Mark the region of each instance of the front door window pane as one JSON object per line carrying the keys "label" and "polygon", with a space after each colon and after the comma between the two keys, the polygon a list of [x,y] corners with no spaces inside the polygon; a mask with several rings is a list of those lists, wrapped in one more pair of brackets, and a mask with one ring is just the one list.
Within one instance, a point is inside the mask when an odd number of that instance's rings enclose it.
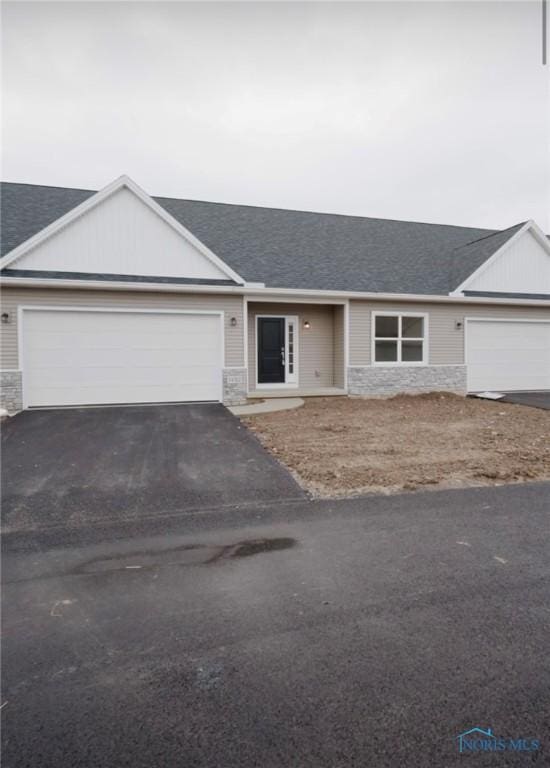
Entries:
{"label": "front door window pane", "polygon": [[294,327],[293,323],[289,323],[288,330],[288,370],[289,374],[293,374],[294,368]]}

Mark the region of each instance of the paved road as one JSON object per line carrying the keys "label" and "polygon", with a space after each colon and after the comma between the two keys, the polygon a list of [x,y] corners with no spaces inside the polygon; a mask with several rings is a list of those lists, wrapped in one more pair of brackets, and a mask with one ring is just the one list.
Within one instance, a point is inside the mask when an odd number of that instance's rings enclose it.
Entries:
{"label": "paved road", "polygon": [[476,766],[549,765],[550,757],[549,483],[324,502],[293,501],[178,515],[169,513],[127,522],[110,514],[98,525],[10,534],[4,540],[4,768],[64,766],[246,768],[335,768],[353,766],[456,766],[469,759],[458,755],[455,736],[472,726],[491,727],[497,736],[541,739],[543,750],[532,754],[475,755]]}

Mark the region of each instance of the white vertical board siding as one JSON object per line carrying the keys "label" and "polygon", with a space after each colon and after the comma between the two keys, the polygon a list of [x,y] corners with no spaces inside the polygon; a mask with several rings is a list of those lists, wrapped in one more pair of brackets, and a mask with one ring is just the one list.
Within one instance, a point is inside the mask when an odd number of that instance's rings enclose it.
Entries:
{"label": "white vertical board siding", "polygon": [[[299,373],[298,386],[302,388],[322,388],[334,386],[334,315],[332,306],[312,304],[261,303],[248,302],[248,343],[249,389],[254,389],[256,385],[256,355],[257,351],[256,332],[256,315],[298,316],[298,375]],[[310,329],[304,329],[304,323],[307,319],[310,323]]]}
{"label": "white vertical board siding", "polygon": [[12,266],[19,269],[133,275],[182,277],[208,279],[227,279],[227,275],[128,189],[123,188],[104,200],[14,262]]}
{"label": "white vertical board siding", "polygon": [[466,326],[466,354],[468,391],[475,392],[491,390],[496,391],[522,391],[550,389],[550,322],[489,320],[468,319]]}
{"label": "white vertical board siding", "polygon": [[550,294],[550,256],[531,232],[526,231],[515,241],[498,257],[467,284],[464,290],[473,291],[504,292],[542,294]]}
{"label": "white vertical board siding", "polygon": [[23,310],[21,336],[23,376],[23,407],[222,400],[222,330],[220,314],[202,314],[177,312],[43,309],[39,310]]}
{"label": "white vertical board siding", "polygon": [[[243,335],[243,297],[227,295],[158,293],[153,292],[107,291],[19,288],[2,288],[2,312],[8,312],[10,317],[9,324],[0,324],[0,369],[19,369],[18,340],[18,306],[100,307],[105,308],[197,310],[201,311],[216,310],[223,312],[224,321],[225,355],[225,367],[241,367],[245,366]],[[236,321],[236,326],[231,325],[232,316]]]}
{"label": "white vertical board siding", "polygon": [[350,304],[350,356],[349,365],[354,366],[371,365],[371,311],[419,312],[427,313],[429,318],[428,365],[443,365],[464,364],[464,329],[465,317],[471,315],[499,318],[513,318],[550,319],[550,307],[496,306],[492,305],[436,304],[413,302],[380,302],[352,300]]}

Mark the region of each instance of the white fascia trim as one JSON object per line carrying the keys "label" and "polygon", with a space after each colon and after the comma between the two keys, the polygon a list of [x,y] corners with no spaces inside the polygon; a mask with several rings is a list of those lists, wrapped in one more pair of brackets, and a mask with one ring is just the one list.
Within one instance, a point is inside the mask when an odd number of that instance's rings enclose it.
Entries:
{"label": "white fascia trim", "polygon": [[492,264],[520,238],[525,232],[530,231],[535,237],[550,256],[550,242],[541,229],[534,220],[529,220],[493,254],[472,273],[453,291],[448,295],[453,296],[461,296],[463,291],[468,289],[468,286]]}
{"label": "white fascia trim", "polygon": [[397,302],[403,303],[416,302],[452,304],[458,305],[476,304],[544,307],[549,308],[550,304],[548,300],[515,299],[476,297],[467,297],[460,295],[406,294],[339,291],[321,291],[302,289],[265,288],[260,291],[245,284],[236,286],[196,285],[156,283],[133,283],[129,282],[32,278],[0,277],[0,287],[17,287],[62,289],[134,291],[217,294],[229,294],[246,295],[249,301],[267,302],[272,301],[280,301],[282,296],[297,302],[310,303],[327,303],[344,304],[345,300]]}
{"label": "white fascia trim", "polygon": [[61,289],[127,291],[138,292],[136,291],[171,293],[211,293],[244,295],[246,293],[245,286],[239,285],[234,286],[204,285],[197,285],[177,283],[166,283],[126,282],[106,280],[95,280],[7,277],[0,276],[0,287],[17,287],[38,288]]}
{"label": "white fascia trim", "polygon": [[468,316],[464,318],[464,323],[471,322],[510,323],[527,323],[531,324],[536,323],[541,323],[546,324],[550,323],[550,319],[528,318],[498,317],[500,316],[494,317]]}
{"label": "white fascia trim", "polygon": [[133,193],[146,205],[181,236],[193,245],[196,249],[230,278],[239,283],[245,283],[244,279],[217,256],[131,179],[127,175],[123,175],[118,178],[58,219],[24,242],[0,259],[0,269],[5,268],[26,253],[40,244],[122,188],[126,188]]}
{"label": "white fascia trim", "polygon": [[550,304],[549,300],[533,299],[523,299],[472,297],[445,295],[423,294],[380,293],[368,292],[311,290],[301,289],[271,288],[267,287],[261,292],[249,288],[245,284],[244,288],[238,287],[233,288],[229,287],[230,291],[247,294],[249,302],[259,301],[257,302],[281,301],[281,296],[296,301],[339,304],[354,300],[361,301],[382,301],[387,302],[414,303],[423,302],[427,303],[460,304],[484,304],[528,306],[538,306],[549,308]]}

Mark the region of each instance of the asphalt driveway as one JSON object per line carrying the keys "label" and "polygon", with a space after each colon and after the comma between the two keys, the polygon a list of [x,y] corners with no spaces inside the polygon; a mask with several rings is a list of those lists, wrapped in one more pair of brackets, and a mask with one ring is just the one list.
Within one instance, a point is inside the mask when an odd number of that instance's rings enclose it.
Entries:
{"label": "asphalt driveway", "polygon": [[280,499],[301,498],[304,494],[292,477],[259,443],[245,427],[221,405],[202,404],[26,411],[9,420],[2,428],[2,466],[3,524],[8,531],[29,530],[55,524],[88,524],[107,519],[139,519],[157,514]]}
{"label": "asphalt driveway", "polygon": [[550,410],[550,391],[541,391],[539,392],[518,392],[506,394],[504,398],[500,401],[539,408],[546,410]]}

